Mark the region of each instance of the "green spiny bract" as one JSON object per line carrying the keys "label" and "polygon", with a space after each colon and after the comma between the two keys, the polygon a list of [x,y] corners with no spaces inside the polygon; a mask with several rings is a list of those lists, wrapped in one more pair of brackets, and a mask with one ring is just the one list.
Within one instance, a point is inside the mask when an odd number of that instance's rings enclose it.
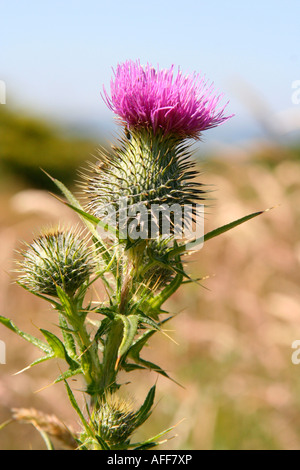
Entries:
{"label": "green spiny bract", "polygon": [[18,281],[31,291],[52,296],[57,296],[57,286],[64,290],[69,296],[73,296],[78,288],[87,280],[93,271],[95,266],[90,251],[85,240],[80,238],[80,234],[69,231],[54,230],[46,233],[37,238],[31,245],[27,245],[27,250],[23,252],[23,261],[19,263],[19,271],[21,274]]}
{"label": "green spiny bract", "polygon": [[[165,233],[163,229],[161,219],[156,217],[153,212],[153,208],[165,206],[170,208],[175,204],[180,206],[189,205],[194,207],[196,202],[205,200],[205,191],[202,184],[192,180],[200,174],[195,170],[195,164],[190,161],[191,152],[188,144],[183,144],[181,140],[173,136],[166,137],[159,134],[154,135],[146,130],[137,132],[126,133],[119,141],[119,147],[113,147],[113,153],[109,156],[102,151],[99,155],[100,163],[96,165],[91,165],[91,173],[85,176],[85,180],[82,186],[83,192],[87,199],[86,210],[102,220],[109,213],[116,214],[116,225],[119,230],[126,230],[126,237],[131,238],[129,225],[133,220],[137,221],[139,229],[145,236],[139,237],[145,239],[154,238]],[[139,223],[138,214],[141,208],[146,216]],[[124,215],[124,207],[134,211],[131,215],[128,211],[124,217]],[[170,220],[170,231],[172,234],[172,220]],[[146,229],[141,225],[146,222]]]}

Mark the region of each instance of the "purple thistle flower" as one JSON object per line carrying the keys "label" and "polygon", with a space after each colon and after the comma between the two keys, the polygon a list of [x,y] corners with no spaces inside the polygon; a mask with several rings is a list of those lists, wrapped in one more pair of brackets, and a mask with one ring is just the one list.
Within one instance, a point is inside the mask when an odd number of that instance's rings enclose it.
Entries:
{"label": "purple thistle flower", "polygon": [[212,85],[208,86],[207,80],[198,74],[184,76],[179,69],[176,77],[173,76],[174,66],[167,70],[155,70],[149,63],[143,68],[138,61],[128,61],[118,65],[110,84],[111,90],[111,98],[107,93],[104,87],[104,100],[109,107],[129,129],[152,128],[155,135],[160,129],[165,134],[174,134],[183,137],[198,138],[202,131],[218,126],[232,116],[224,116],[224,110],[227,104],[221,108],[217,107],[222,95],[214,95]]}

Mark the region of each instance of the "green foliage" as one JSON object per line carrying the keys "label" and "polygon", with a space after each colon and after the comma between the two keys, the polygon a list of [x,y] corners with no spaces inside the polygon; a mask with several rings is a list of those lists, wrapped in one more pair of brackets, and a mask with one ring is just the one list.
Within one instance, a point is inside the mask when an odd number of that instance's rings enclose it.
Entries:
{"label": "green foliage", "polygon": [[12,111],[6,106],[0,106],[0,163],[2,170],[11,172],[20,178],[24,180],[24,182],[32,187],[41,188],[53,188],[49,180],[40,170],[41,165],[46,170],[56,175],[67,183],[73,183],[78,168],[85,159],[87,155],[91,154],[94,150],[96,143],[88,139],[80,138],[69,135],[56,126],[47,123],[40,119]]}

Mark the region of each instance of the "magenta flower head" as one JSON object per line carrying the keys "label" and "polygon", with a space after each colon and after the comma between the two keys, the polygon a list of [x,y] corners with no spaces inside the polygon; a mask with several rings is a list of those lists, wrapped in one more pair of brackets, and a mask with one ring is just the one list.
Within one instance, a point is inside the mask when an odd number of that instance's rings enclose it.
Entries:
{"label": "magenta flower head", "polygon": [[163,134],[173,134],[183,137],[199,138],[201,132],[219,125],[232,116],[224,116],[224,110],[226,106],[218,107],[222,95],[214,95],[213,85],[209,85],[204,77],[196,74],[184,76],[179,69],[175,77],[173,65],[169,70],[156,70],[148,63],[144,68],[139,61],[127,61],[118,65],[110,84],[111,98],[104,88],[104,100],[108,106],[129,129],[151,128],[154,134],[161,130]]}

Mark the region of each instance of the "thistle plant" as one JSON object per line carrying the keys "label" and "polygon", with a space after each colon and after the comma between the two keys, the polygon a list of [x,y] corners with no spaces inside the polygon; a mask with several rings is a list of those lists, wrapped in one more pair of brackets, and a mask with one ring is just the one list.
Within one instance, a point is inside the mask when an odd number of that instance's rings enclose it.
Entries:
{"label": "thistle plant", "polygon": [[[168,378],[168,374],[159,366],[143,358],[142,350],[154,334],[161,331],[172,317],[162,306],[185,282],[193,282],[184,266],[185,256],[208,240],[217,236],[260,214],[256,212],[198,237],[191,237],[191,227],[199,222],[199,207],[205,203],[208,192],[205,185],[199,182],[199,173],[192,159],[191,142],[199,139],[204,131],[222,124],[232,116],[225,116],[225,106],[219,106],[221,96],[215,94],[212,86],[201,75],[185,76],[179,71],[154,69],[149,63],[144,67],[138,62],[128,61],[117,66],[110,84],[110,93],[104,89],[102,97],[116,116],[121,129],[119,139],[110,152],[100,149],[96,160],[82,173],[80,186],[82,197],[81,202],[56,178],[49,176],[65,198],[63,202],[78,214],[85,231],[59,228],[47,231],[22,250],[22,258],[19,264],[18,285],[49,303],[58,317],[60,336],[41,328],[43,341],[19,330],[9,318],[0,317],[1,323],[41,350],[44,355],[25,369],[54,358],[64,359],[67,368],[57,377],[56,382],[64,381],[70,402],[78,414],[82,429],[78,432],[63,430],[57,419],[32,410],[14,411],[14,419],[30,422],[41,432],[49,449],[53,449],[52,435],[59,437],[74,448],[87,450],[150,449],[161,443],[160,438],[171,429],[164,430],[143,442],[134,442],[133,434],[150,416],[154,402],[156,385],[152,386],[140,407],[136,407],[133,399],[124,398],[122,391],[127,386],[119,381],[120,373],[149,369]],[[86,405],[84,409],[77,402],[68,380],[79,375],[83,377],[83,390]],[[87,299],[89,290],[99,278],[105,286],[108,298],[95,303]]]}

